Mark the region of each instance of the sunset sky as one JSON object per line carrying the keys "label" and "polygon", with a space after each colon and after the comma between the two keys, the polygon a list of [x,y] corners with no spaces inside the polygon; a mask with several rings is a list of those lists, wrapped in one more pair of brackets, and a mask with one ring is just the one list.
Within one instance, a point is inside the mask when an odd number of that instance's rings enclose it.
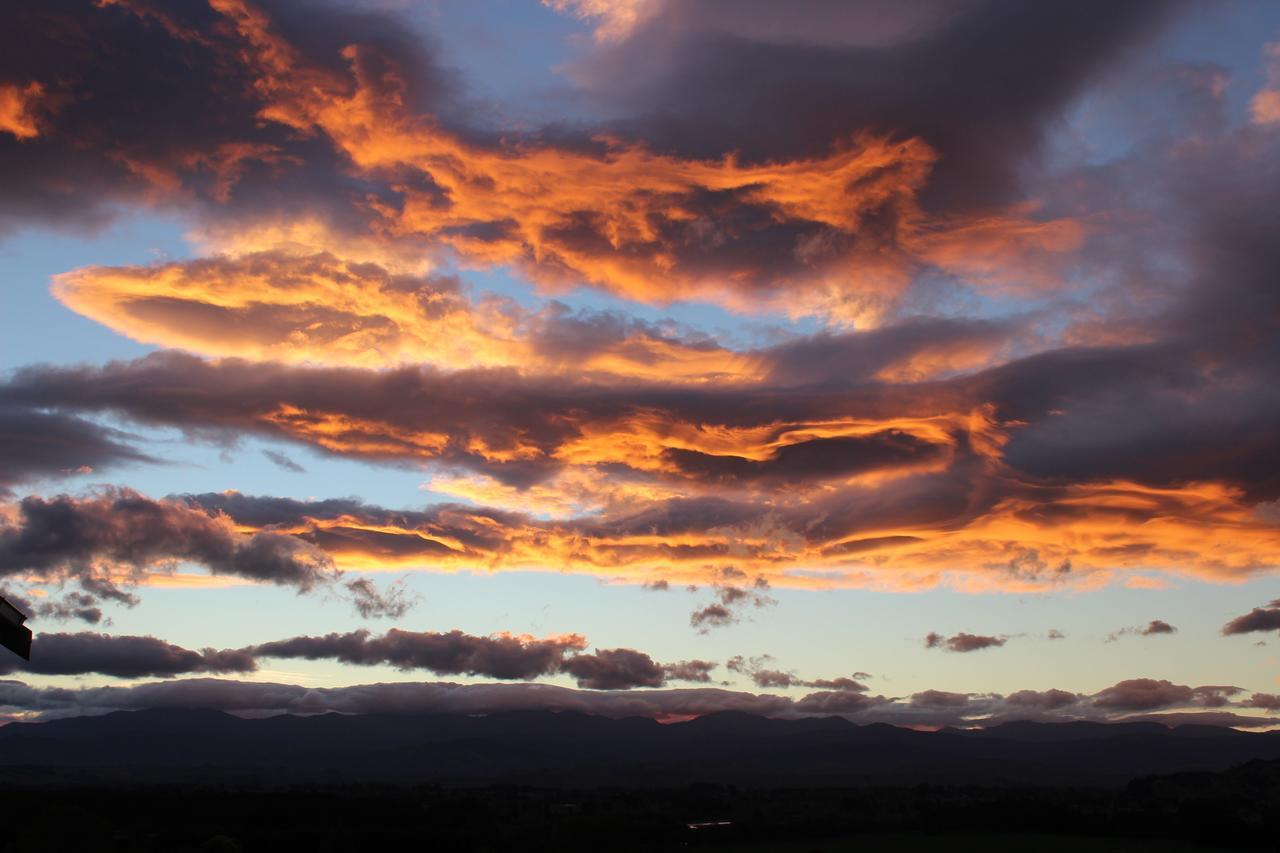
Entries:
{"label": "sunset sky", "polygon": [[676,719],[723,708],[935,727],[1015,719],[1184,719],[1251,727],[1280,727],[1280,3],[1262,2],[611,0],[20,0],[7,5],[0,56],[0,594],[32,616],[33,660],[0,660],[0,718],[23,719],[153,706],[212,707],[244,713],[565,708]]}

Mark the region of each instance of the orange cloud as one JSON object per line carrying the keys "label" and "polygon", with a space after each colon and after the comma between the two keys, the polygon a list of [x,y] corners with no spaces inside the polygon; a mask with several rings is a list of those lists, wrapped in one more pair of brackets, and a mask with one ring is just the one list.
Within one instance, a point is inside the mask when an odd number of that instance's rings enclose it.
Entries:
{"label": "orange cloud", "polygon": [[614,42],[624,40],[637,25],[652,11],[655,4],[650,0],[542,0],[543,4],[562,14],[570,14],[577,18],[594,22],[593,38],[599,42]]}
{"label": "orange cloud", "polygon": [[1250,103],[1250,111],[1255,124],[1269,124],[1280,123],[1280,42],[1267,44],[1265,51],[1269,60],[1267,86],[1255,94]]}
{"label": "orange cloud", "polygon": [[29,140],[38,137],[42,131],[37,117],[45,91],[43,86],[37,82],[32,82],[24,86],[9,84],[0,84],[0,132],[6,132],[21,140]]}
{"label": "orange cloud", "polygon": [[[598,575],[638,583],[660,578],[676,583],[706,584],[723,579],[726,566],[745,577],[763,577],[771,586],[794,588],[866,587],[911,591],[947,584],[968,591],[1031,591],[1049,588],[1092,588],[1118,578],[1150,588],[1155,571],[1219,581],[1240,581],[1269,568],[1280,551],[1280,532],[1251,520],[1237,496],[1212,485],[1156,490],[1124,482],[1072,488],[1063,503],[1071,509],[1070,522],[1029,512],[1018,501],[1006,501],[968,522],[955,517],[924,522],[903,517],[862,525],[855,533],[825,538],[811,527],[815,508],[800,499],[760,508],[749,521],[679,526],[679,513],[696,511],[677,502],[634,497],[627,505],[592,517],[547,521],[480,508],[451,507],[377,520],[380,511],[299,517],[295,523],[270,525],[261,529],[298,536],[326,550],[341,567],[362,570],[560,571]],[[846,492],[846,497],[876,494],[867,488]],[[636,521],[652,517],[652,527]]]}
{"label": "orange cloud", "polygon": [[550,309],[536,313],[495,295],[468,296],[456,279],[398,273],[376,263],[347,260],[326,252],[302,254],[276,250],[146,266],[84,268],[54,277],[53,293],[64,305],[135,339],[215,356],[368,367],[420,362],[448,368],[513,367],[530,372],[554,373],[566,370],[609,377],[646,378],[674,381],[742,380],[759,376],[755,358],[709,344],[690,344],[637,326],[597,329],[601,339],[593,344],[589,320],[559,336],[572,339],[558,344],[553,338],[565,319]]}
{"label": "orange cloud", "polygon": [[267,15],[242,0],[212,0],[213,7],[229,19],[241,41],[237,58],[253,71],[263,119],[330,139],[360,175],[386,182],[399,200],[368,199],[377,231],[390,241],[411,238],[451,247],[473,264],[519,264],[538,282],[553,288],[585,282],[629,298],[660,303],[696,297],[743,310],[772,309],[798,314],[822,313],[848,323],[874,324],[900,296],[921,264],[935,265],[982,282],[994,276],[994,262],[974,262],[975,253],[1039,256],[1074,251],[1083,239],[1081,227],[1068,219],[1037,223],[1017,210],[976,221],[931,221],[916,202],[938,155],[923,141],[859,133],[823,156],[784,162],[744,163],[732,155],[712,160],[685,159],[618,139],[598,137],[592,152],[517,141],[489,147],[469,142],[408,106],[406,78],[390,58],[358,44],[344,50],[348,74],[317,67],[275,31]]}

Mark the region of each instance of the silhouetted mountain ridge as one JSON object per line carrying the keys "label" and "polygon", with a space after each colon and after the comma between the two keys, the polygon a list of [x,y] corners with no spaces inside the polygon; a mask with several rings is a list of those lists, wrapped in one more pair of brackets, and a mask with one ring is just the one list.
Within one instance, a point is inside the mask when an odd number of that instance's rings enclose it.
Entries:
{"label": "silhouetted mountain ridge", "polygon": [[667,725],[642,717],[614,719],[574,712],[516,711],[486,715],[400,714],[240,717],[216,711],[175,709],[119,712],[36,723],[12,723],[0,729],[0,768],[101,769],[152,780],[174,773],[251,773],[282,778],[339,774],[340,779],[395,782],[674,785],[703,782],[755,785],[802,784],[1121,784],[1140,775],[1197,771],[1221,771],[1251,760],[1280,758],[1280,737],[1197,725],[1168,727],[1155,723],[1064,723],[1010,722],[985,729],[924,732],[882,724],[858,725],[839,717],[780,720],[727,711]]}

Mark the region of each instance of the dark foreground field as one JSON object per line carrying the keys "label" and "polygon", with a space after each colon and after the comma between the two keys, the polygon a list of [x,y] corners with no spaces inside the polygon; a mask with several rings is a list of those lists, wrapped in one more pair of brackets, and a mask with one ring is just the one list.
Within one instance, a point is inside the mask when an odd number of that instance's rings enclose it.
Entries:
{"label": "dark foreground field", "polygon": [[570,713],[277,717],[249,721],[217,712],[147,711],[0,727],[0,851],[317,851],[480,850],[631,851],[703,849],[729,851],[1111,851],[1280,850],[1280,735],[1196,726],[1013,723],[982,730],[918,732],[881,725],[857,726],[838,718],[787,721],[728,714],[663,726],[646,719],[615,720]]}
{"label": "dark foreground field", "polygon": [[218,786],[114,783],[79,786],[68,776],[30,774],[3,787],[4,851],[80,850],[159,851],[566,850],[853,851],[1109,851],[1276,850],[1280,831],[1280,763],[1259,761],[1224,773],[1193,773],[1136,780],[1122,788],[991,788],[944,786],[768,789],[702,785],[673,788],[572,789],[517,786],[457,788],[435,786],[341,785],[283,788],[245,783]]}

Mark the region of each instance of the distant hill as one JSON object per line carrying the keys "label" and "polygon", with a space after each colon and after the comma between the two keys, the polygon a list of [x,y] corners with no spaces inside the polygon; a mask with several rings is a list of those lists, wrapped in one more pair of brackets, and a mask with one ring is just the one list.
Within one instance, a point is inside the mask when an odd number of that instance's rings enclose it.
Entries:
{"label": "distant hill", "polygon": [[1221,771],[1255,759],[1280,759],[1280,735],[1198,726],[1167,727],[1154,723],[1010,723],[982,730],[915,731],[882,724],[857,726],[842,718],[779,720],[731,712],[665,725],[646,718],[611,719],[572,712],[512,712],[480,716],[407,714],[290,716],[244,719],[216,711],[150,710],[8,725],[0,728],[0,778],[52,780],[95,776],[147,780],[224,777],[229,779],[367,781],[399,783],[670,786],[702,782],[751,786],[954,784],[1002,786],[1121,785],[1137,777],[1195,771]]}

